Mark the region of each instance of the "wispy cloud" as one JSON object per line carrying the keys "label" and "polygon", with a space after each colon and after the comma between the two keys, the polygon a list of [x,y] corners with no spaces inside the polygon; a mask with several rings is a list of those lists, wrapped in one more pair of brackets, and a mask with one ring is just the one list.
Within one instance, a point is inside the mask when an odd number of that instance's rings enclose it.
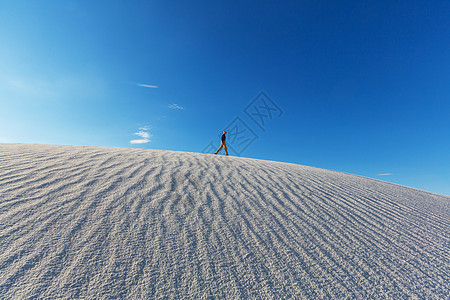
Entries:
{"label": "wispy cloud", "polygon": [[180,110],[185,109],[177,104],[170,104],[168,107],[175,110]]}
{"label": "wispy cloud", "polygon": [[134,135],[136,135],[140,137],[140,139],[130,140],[130,143],[133,144],[144,144],[150,142],[151,140],[150,141],[151,136],[148,131],[149,131],[150,127],[146,126],[145,127],[141,127],[138,132],[134,133]]}
{"label": "wispy cloud", "polygon": [[390,176],[394,174],[391,173],[380,173],[382,174],[378,174],[378,176]]}
{"label": "wispy cloud", "polygon": [[139,83],[135,84],[140,87],[151,88],[159,88],[159,86],[147,84]]}

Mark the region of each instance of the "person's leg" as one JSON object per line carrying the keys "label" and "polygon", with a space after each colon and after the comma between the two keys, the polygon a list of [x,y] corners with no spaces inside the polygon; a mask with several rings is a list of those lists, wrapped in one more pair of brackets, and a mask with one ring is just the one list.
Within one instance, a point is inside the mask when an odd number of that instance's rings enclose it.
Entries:
{"label": "person's leg", "polygon": [[214,153],[217,154],[220,150],[221,152],[221,150],[223,147],[222,143],[221,145],[217,151]]}
{"label": "person's leg", "polygon": [[228,156],[228,153],[226,144],[224,142],[223,146],[225,150],[226,155]]}

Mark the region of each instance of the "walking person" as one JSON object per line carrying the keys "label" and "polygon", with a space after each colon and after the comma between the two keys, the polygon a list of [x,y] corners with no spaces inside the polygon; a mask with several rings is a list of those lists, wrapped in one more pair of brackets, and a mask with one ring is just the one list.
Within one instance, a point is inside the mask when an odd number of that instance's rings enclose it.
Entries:
{"label": "walking person", "polygon": [[223,131],[223,134],[221,138],[221,144],[219,148],[214,154],[218,154],[218,152],[220,152],[224,147],[226,155],[228,156],[228,153],[226,144],[225,140],[226,142],[226,137],[227,131]]}

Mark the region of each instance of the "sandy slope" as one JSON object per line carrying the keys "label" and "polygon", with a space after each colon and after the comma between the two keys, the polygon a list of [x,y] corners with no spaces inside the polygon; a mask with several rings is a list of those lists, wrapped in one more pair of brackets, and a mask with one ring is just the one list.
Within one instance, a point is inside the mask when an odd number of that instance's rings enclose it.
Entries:
{"label": "sandy slope", "polygon": [[277,299],[282,298],[336,299],[355,298],[407,298],[448,299],[450,284],[450,198],[357,176],[297,165],[240,158],[177,152],[94,147],[0,144],[0,298],[132,298],[231,298]]}

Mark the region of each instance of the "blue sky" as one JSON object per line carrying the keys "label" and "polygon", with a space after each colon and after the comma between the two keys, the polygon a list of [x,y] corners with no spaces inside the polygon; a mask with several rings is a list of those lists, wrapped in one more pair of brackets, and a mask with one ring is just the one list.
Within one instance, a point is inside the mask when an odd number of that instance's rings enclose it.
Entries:
{"label": "blue sky", "polygon": [[[147,148],[199,152],[218,145],[219,135],[224,128],[230,131],[228,142],[241,156],[301,164],[361,175],[443,194],[450,195],[450,27],[448,19],[450,5],[448,1],[158,1],[2,1],[0,5],[0,142],[59,144]],[[267,111],[258,97],[262,90],[271,100],[265,99],[267,106],[275,103],[281,111]],[[262,129],[257,123],[262,117],[250,113],[258,108],[265,121]],[[238,140],[239,126],[247,130],[247,136]],[[249,104],[250,115],[244,113]]]}

